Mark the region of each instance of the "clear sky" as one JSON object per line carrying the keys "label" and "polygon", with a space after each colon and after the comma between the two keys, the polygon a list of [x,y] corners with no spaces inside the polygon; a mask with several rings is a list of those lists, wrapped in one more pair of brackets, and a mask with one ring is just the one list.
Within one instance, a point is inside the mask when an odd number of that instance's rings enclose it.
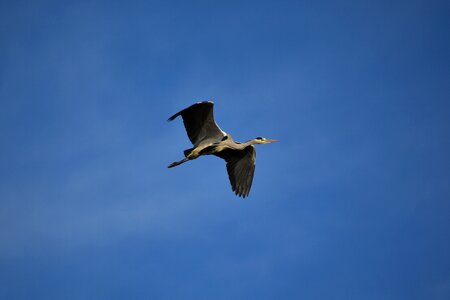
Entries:
{"label": "clear sky", "polygon": [[[1,1],[0,8],[0,299],[394,299],[450,300],[450,3],[446,1],[73,1]],[[180,119],[168,124],[166,118],[195,102],[212,99],[215,103],[215,117],[222,128],[240,142],[259,136],[280,139],[279,143],[257,146],[257,167],[250,198],[242,199],[232,194],[223,160],[208,156],[169,170],[165,166],[182,158],[182,150],[191,147]]]}

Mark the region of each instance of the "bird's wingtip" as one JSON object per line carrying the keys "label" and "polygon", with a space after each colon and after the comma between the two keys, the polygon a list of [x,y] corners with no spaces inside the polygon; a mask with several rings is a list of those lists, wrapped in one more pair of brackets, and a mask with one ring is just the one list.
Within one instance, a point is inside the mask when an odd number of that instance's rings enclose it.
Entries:
{"label": "bird's wingtip", "polygon": [[178,117],[181,113],[182,112],[179,112],[175,114],[174,115],[167,119],[167,122],[173,121],[174,119]]}

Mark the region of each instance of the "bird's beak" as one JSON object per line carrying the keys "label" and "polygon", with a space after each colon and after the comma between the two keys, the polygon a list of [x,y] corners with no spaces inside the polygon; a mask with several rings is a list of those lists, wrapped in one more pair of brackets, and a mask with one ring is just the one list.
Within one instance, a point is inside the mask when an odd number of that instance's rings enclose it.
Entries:
{"label": "bird's beak", "polygon": [[280,140],[272,139],[266,139],[265,142],[268,143],[278,142]]}

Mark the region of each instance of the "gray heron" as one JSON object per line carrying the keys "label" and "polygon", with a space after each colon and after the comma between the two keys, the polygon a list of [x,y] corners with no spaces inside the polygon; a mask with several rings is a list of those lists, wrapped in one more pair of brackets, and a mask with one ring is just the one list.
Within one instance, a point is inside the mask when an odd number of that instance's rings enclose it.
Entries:
{"label": "gray heron", "polygon": [[221,130],[214,119],[213,109],[214,103],[210,101],[205,101],[196,103],[170,117],[167,121],[172,121],[179,116],[181,116],[188,136],[194,147],[184,151],[185,158],[169,165],[168,168],[172,168],[190,160],[193,160],[203,155],[214,155],[225,160],[229,179],[233,190],[237,196],[244,197],[248,196],[250,191],[254,175],[256,158],[255,144],[266,144],[278,141],[277,140],[260,137],[241,143],[234,141],[231,135]]}

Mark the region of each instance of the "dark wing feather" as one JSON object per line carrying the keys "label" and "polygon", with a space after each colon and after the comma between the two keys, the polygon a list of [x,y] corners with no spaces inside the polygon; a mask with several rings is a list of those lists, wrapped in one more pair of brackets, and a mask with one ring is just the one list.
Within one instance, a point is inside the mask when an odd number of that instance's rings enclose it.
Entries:
{"label": "dark wing feather", "polygon": [[216,141],[220,141],[226,134],[219,128],[214,119],[213,110],[214,103],[209,101],[197,103],[175,114],[168,119],[168,121],[172,121],[177,117],[181,115],[189,138],[194,146],[198,146],[200,142],[206,139],[210,139]]}
{"label": "dark wing feather", "polygon": [[237,195],[244,198],[249,195],[253,180],[255,168],[256,158],[256,152],[254,146],[249,146],[242,150],[237,150],[227,149],[220,152],[213,154],[219,157],[224,159],[226,162],[227,170],[232,189],[235,193]]}

